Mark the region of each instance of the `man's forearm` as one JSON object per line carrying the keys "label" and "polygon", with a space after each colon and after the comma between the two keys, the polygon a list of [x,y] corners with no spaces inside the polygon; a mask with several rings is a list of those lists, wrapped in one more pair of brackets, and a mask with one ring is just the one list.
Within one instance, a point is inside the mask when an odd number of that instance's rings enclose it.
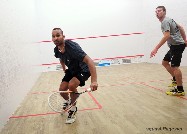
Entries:
{"label": "man's forearm", "polygon": [[186,35],[183,27],[180,26],[179,29],[182,37],[185,42],[186,40]]}
{"label": "man's forearm", "polygon": [[66,67],[63,61],[60,60],[60,63],[62,67],[63,71],[67,70],[66,69]]}
{"label": "man's forearm", "polygon": [[89,67],[91,75],[91,82],[97,82],[97,78],[96,67],[93,65],[95,64],[89,66]]}
{"label": "man's forearm", "polygon": [[91,82],[97,82],[97,76],[96,69],[95,65],[93,61],[90,57],[86,55],[83,61],[88,65],[91,75]]}

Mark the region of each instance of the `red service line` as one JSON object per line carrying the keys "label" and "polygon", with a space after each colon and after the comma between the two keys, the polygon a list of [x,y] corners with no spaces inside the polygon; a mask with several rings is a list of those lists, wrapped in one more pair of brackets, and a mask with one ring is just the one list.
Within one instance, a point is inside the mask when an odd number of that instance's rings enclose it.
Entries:
{"label": "red service line", "polygon": [[102,60],[110,60],[117,59],[130,58],[143,57],[145,55],[143,54],[137,54],[139,55],[129,56],[121,56],[108,58],[99,58],[93,59],[93,61]]}
{"label": "red service line", "polygon": [[[104,58],[98,58],[92,59],[93,61],[104,60],[110,60],[117,59],[130,58],[142,57],[145,55],[143,54],[137,54],[139,55],[129,56],[120,56],[116,57]],[[53,65],[60,64],[60,62],[55,62],[51,63],[44,63],[36,66],[48,66]]]}
{"label": "red service line", "polygon": [[60,62],[55,62],[57,63],[45,63],[38,66],[46,66],[51,65],[60,64]]}
{"label": "red service line", "polygon": [[[42,116],[54,114],[59,114],[56,112],[51,112],[47,113],[39,114],[34,114],[19,116],[13,116],[9,117],[10,119],[13,118],[23,118],[37,116]],[[141,85],[146,86],[159,91],[163,93],[164,93],[164,90],[150,85],[144,82],[127,82],[126,80],[126,83],[130,84],[134,85],[133,84],[137,85]],[[78,111],[94,110],[101,109],[102,109],[102,105],[94,98],[92,94],[88,92],[88,93],[92,99],[98,107],[96,108],[86,108]],[[125,84],[114,84],[109,86],[120,86],[118,85],[123,86],[127,84]],[[187,98],[182,96],[175,96],[182,99],[187,100]],[[150,82],[156,82],[163,81],[165,80],[161,80],[153,81],[155,80],[150,80]],[[33,94],[39,94],[39,92],[32,92],[34,93],[30,93]],[[40,92],[43,93],[50,93],[48,92]],[[107,87],[105,86],[99,86],[102,87]]]}
{"label": "red service line", "polygon": [[[126,83],[130,84],[134,85],[132,84],[137,85],[141,85],[146,86],[159,91],[163,93],[166,92],[164,90],[150,85],[144,82],[129,82],[125,81]],[[123,86],[127,84],[116,84],[118,85],[113,84],[108,86]],[[182,99],[187,100],[187,98],[183,96],[175,96]],[[152,80],[148,82],[155,82],[164,81],[162,80],[158,80],[156,81]],[[102,87],[107,87],[105,86],[99,86]]]}
{"label": "red service line", "polygon": [[98,109],[102,109],[102,106],[96,99],[89,91],[88,93],[89,95],[98,107]]}
{"label": "red service line", "polygon": [[[133,32],[135,33],[125,34],[117,34],[107,35],[97,36],[83,37],[68,39],[66,40],[76,40],[80,39],[78,40],[84,39],[88,39],[92,38],[90,39],[97,38],[101,38],[112,37],[116,36],[114,37],[119,36],[123,36],[136,35],[143,34],[143,32]],[[37,42],[35,43],[44,43],[53,42],[51,41],[46,40]]]}
{"label": "red service line", "polygon": [[[30,117],[43,116],[55,114],[60,114],[57,112],[48,112],[48,113],[34,114],[25,115],[19,116],[13,116],[9,117],[9,119],[16,118],[25,118]],[[96,108],[86,108],[81,110],[77,110],[80,111],[95,110],[103,109],[102,108],[102,106],[90,92],[88,92],[88,94],[97,106]],[[44,93],[48,93],[46,92],[41,92]]]}
{"label": "red service line", "polygon": [[[143,82],[139,83],[139,84],[152,88],[160,91],[164,93],[165,91],[163,89],[157,88],[153,86],[147,84]],[[187,98],[182,96],[175,96],[182,99],[187,100]]]}
{"label": "red service line", "polygon": [[[31,94],[49,94],[54,92],[58,92],[58,90],[52,90],[54,91],[49,91],[45,92],[47,91],[37,92],[32,92],[28,93],[28,95]],[[85,88],[81,87],[78,89],[85,90],[89,87],[86,88],[84,87]]]}
{"label": "red service line", "polygon": [[[47,112],[49,113],[37,114],[33,114],[18,116],[12,116],[8,118],[10,119],[12,119],[15,118],[13,119],[18,118],[16,119],[21,118],[34,117],[41,116],[51,115],[56,114],[60,114],[57,112]],[[80,110],[77,111],[83,111],[94,110],[98,110],[102,108],[99,107],[95,107],[97,108],[87,108]]]}

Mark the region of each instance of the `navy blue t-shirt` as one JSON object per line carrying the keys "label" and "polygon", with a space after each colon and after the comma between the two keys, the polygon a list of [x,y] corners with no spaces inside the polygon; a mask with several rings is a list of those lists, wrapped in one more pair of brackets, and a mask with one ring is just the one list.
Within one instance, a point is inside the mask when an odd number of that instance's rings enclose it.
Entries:
{"label": "navy blue t-shirt", "polygon": [[56,58],[60,58],[61,62],[62,60],[68,68],[69,71],[73,74],[77,74],[79,72],[89,72],[89,69],[86,63],[84,62],[83,61],[84,57],[87,55],[82,49],[79,45],[79,44],[70,40],[65,40],[65,51],[66,52],[62,53],[58,50],[58,47],[55,47],[54,50],[55,56]]}

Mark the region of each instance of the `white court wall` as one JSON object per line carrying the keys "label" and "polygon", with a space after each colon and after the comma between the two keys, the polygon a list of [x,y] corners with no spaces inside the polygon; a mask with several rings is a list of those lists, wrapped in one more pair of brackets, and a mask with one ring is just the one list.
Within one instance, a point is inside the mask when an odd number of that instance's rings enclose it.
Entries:
{"label": "white court wall", "polygon": [[[136,32],[145,32],[142,24],[144,16],[142,16],[142,10],[140,10],[142,6],[142,2],[138,0],[93,0],[68,1],[58,0],[41,0],[36,2],[38,6],[37,10],[38,18],[41,31],[44,33],[37,36],[40,37],[40,41],[45,40],[51,40],[51,32],[54,27],[58,27],[62,28],[67,39],[81,37],[98,36],[116,34],[130,34]],[[100,38],[80,40],[76,40],[91,58],[101,58],[121,56],[126,56],[140,54],[144,53],[144,49],[142,49],[144,44],[144,39],[143,41],[144,33],[139,35],[135,35],[112,37],[104,38]],[[40,43],[39,46],[46,50],[41,52],[42,61],[45,63],[50,63],[58,60],[53,57],[53,53],[54,43]]]}
{"label": "white court wall", "polygon": [[[55,27],[61,27],[64,31],[66,38],[72,38],[94,36],[117,34],[130,34],[136,32],[141,32],[144,34],[136,35],[122,36],[80,40],[76,40],[91,58],[103,58],[121,56],[127,56],[139,54],[144,54],[143,62],[161,63],[163,56],[168,49],[166,45],[162,47],[156,57],[151,59],[148,57],[151,51],[161,38],[162,34],[160,28],[160,23],[155,16],[155,8],[159,5],[165,5],[169,16],[173,17],[179,23],[181,23],[187,31],[187,17],[185,13],[186,12],[187,2],[183,0],[178,1],[174,0],[158,0],[154,1],[146,0],[84,0],[75,1],[71,0],[21,0],[17,1],[13,0],[1,0],[0,5],[0,29],[1,34],[0,39],[0,66],[1,70],[0,79],[0,129],[1,129],[13,112],[14,112],[28,92],[37,78],[39,74],[36,69],[39,64],[46,63],[59,62],[53,55],[54,43],[37,43],[35,42],[46,40],[51,40],[51,30]],[[185,49],[182,65],[187,66],[187,62],[185,58],[187,54]]]}
{"label": "white court wall", "polygon": [[[38,6],[37,11],[40,27],[44,34],[37,36],[42,40],[51,40],[51,37],[50,33],[52,28],[57,27],[61,27],[64,31],[66,38],[71,38],[95,36],[105,35],[118,34],[138,32],[142,32],[144,34],[139,35],[121,36],[117,37],[101,38],[81,40],[76,40],[87,53],[92,58],[101,58],[121,56],[126,56],[140,54],[144,54],[143,61],[153,63],[157,63],[161,64],[161,62],[165,54],[168,50],[167,44],[164,44],[159,50],[156,57],[150,59],[150,53],[155,46],[162,39],[162,34],[159,22],[155,15],[155,8],[160,5],[166,6],[167,10],[167,16],[171,17],[184,27],[187,32],[187,16],[185,13],[187,2],[184,0],[177,1],[173,0],[157,0],[153,2],[149,0],[118,0],[114,1],[110,0],[94,0],[96,1],[88,0],[75,1],[45,0],[36,1]],[[50,63],[55,61],[58,62],[58,60],[52,57],[54,44],[52,43],[41,43],[40,47],[46,51],[41,51],[41,55],[43,63]],[[187,60],[184,58],[187,57],[187,50],[185,50],[183,56],[181,66],[187,66]],[[48,59],[44,57],[49,56]]]}
{"label": "white court wall", "polygon": [[39,58],[37,48],[33,45],[33,41],[36,40],[35,37],[36,32],[35,29],[36,24],[35,13],[36,15],[35,9],[35,5],[34,1],[30,0],[18,0],[20,1],[12,0],[1,0],[0,3],[0,130],[9,118],[17,108],[28,92],[33,85],[37,78],[39,73],[32,66],[39,63]]}

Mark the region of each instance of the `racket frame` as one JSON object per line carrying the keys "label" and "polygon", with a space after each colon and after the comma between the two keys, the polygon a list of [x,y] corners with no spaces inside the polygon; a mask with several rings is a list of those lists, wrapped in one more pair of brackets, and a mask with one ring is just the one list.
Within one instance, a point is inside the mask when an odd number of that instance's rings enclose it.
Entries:
{"label": "racket frame", "polygon": [[[81,94],[88,92],[90,92],[86,90],[81,92],[66,91],[56,91],[52,93],[48,96],[48,104],[50,108],[54,111],[58,113],[64,114],[66,112],[70,110],[68,109],[72,109],[71,108],[77,101],[77,100]],[[56,109],[52,106],[51,101],[50,101],[52,96],[56,94],[59,94],[60,96],[60,93],[65,93],[70,94],[71,93],[78,94],[78,96],[74,102],[72,103],[65,109],[61,108],[63,109],[61,110],[60,111]]]}

